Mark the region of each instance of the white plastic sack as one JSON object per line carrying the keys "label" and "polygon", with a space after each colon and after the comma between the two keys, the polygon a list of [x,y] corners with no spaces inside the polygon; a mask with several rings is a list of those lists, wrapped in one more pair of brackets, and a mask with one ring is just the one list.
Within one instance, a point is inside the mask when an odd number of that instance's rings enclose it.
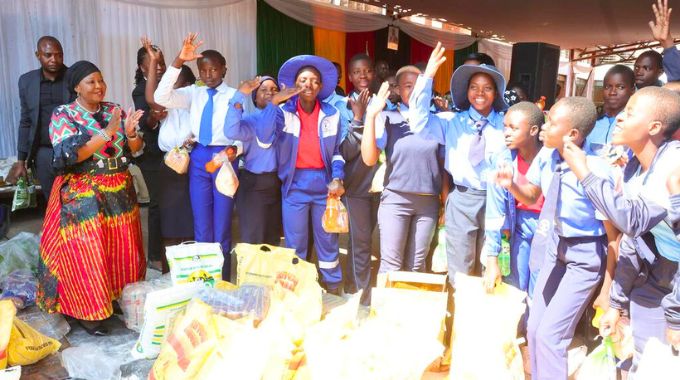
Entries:
{"label": "white plastic sack", "polygon": [[237,190],[239,185],[239,181],[237,176],[230,162],[226,161],[228,162],[223,163],[219,171],[215,180],[216,187],[219,192],[229,197],[233,198]]}
{"label": "white plastic sack", "polygon": [[507,284],[500,284],[491,295],[486,292],[481,278],[457,273],[455,278],[456,290],[454,297],[455,305],[452,350],[452,361],[450,371],[450,379],[483,380],[489,379],[502,380],[524,380],[524,373],[521,355],[517,345],[517,325],[527,306],[523,302],[526,297],[525,293]]}
{"label": "white plastic sack", "polygon": [[200,281],[207,287],[214,287],[215,283],[222,279],[222,268],[224,261],[223,254],[219,243],[208,243],[186,242],[182,244],[166,247],[166,255],[173,284],[179,284]]}
{"label": "white plastic sack", "polygon": [[172,321],[179,312],[185,309],[192,297],[197,294],[199,290],[204,288],[203,284],[194,282],[194,283],[181,284],[165,289],[153,291],[146,295],[144,310],[144,320],[139,337],[131,352],[134,359],[153,359],[157,357],[160,352],[160,348],[167,335]]}
{"label": "white plastic sack", "polygon": [[655,338],[651,338],[646,345],[638,366],[638,369],[635,375],[635,380],[666,380],[677,379],[680,374],[680,356],[673,352],[669,345],[664,344]]}

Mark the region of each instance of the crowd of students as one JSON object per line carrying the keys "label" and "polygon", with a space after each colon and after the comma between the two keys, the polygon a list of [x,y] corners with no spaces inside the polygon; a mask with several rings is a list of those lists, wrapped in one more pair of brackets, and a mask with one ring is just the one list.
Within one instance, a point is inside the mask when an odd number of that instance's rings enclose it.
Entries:
{"label": "crowd of students", "polygon": [[[243,80],[237,90],[224,83],[227,59],[216,50],[201,50],[197,34],[189,34],[169,66],[161,50],[145,37],[139,50],[133,98],[137,111],[125,113],[104,99],[106,86],[97,67],[83,60],[66,69],[58,40],[51,37],[40,38],[37,54],[44,66],[38,79],[41,112],[26,110],[19,141],[20,161],[12,170],[12,177],[25,176],[26,161],[53,145],[53,163],[35,162],[49,201],[41,250],[40,306],[81,319],[89,333],[107,333],[97,322],[109,316],[124,284],[143,279],[145,262],[141,242],[141,230],[127,166],[134,159],[150,188],[148,257],[152,261],[163,261],[163,247],[187,240],[219,242],[226,257],[222,276],[229,277],[233,208],[239,213],[240,242],[279,244],[282,232],[286,246],[307,260],[313,243],[323,284],[330,293],[365,291],[361,303],[370,304],[372,239],[374,228],[379,226],[380,273],[398,270],[424,271],[437,226],[445,223],[449,282],[455,291],[456,273],[482,275],[489,293],[503,280],[527,292],[530,306],[519,330],[527,337],[533,379],[567,379],[567,349],[585,309],[592,306],[604,309],[601,334],[616,334],[620,318],[630,318],[636,348],[629,370],[634,373],[645,344],[652,336],[680,348],[680,225],[680,95],[672,90],[680,76],[680,55],[668,30],[671,10],[661,1],[653,6],[656,18],[651,31],[665,48],[663,56],[653,50],[640,55],[632,68],[615,64],[604,77],[604,105],[599,116],[594,104],[584,97],[563,97],[545,115],[520,85],[508,84],[488,56],[474,53],[451,77],[450,99],[433,95],[433,78],[446,58],[439,43],[425,66],[404,66],[393,72],[364,53],[352,57],[346,70],[353,91],[340,95],[338,66],[320,56],[293,56],[282,65],[276,77],[265,75]],[[338,235],[323,230],[322,219],[328,197],[342,199],[349,215],[349,241],[347,267],[340,266]],[[240,185],[234,199],[216,190],[216,173],[206,169],[206,164],[223,151],[238,174]],[[179,174],[163,164],[163,154],[181,146],[191,150],[188,174]],[[510,248],[511,273],[502,277],[498,257],[506,243]],[[382,192],[372,190],[380,161],[385,167]],[[47,123],[41,109],[61,103]],[[196,60],[201,85],[185,63]],[[659,87],[658,77],[665,71],[671,89]],[[42,87],[62,80],[56,90],[45,96]],[[57,102],[63,86],[73,95]]]}

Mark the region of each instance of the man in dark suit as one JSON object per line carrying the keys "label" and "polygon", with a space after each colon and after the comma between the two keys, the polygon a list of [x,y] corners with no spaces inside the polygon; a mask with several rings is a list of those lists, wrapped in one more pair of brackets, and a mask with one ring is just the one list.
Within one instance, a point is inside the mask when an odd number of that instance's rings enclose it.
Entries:
{"label": "man in dark suit", "polygon": [[55,176],[52,166],[53,151],[49,132],[49,128],[52,112],[57,106],[68,103],[71,97],[64,79],[64,75],[67,68],[63,62],[63,50],[61,44],[54,36],[43,36],[38,41],[35,54],[42,68],[27,72],[20,77],[18,82],[21,105],[21,115],[18,133],[17,155],[18,161],[12,166],[6,181],[14,184],[18,178],[27,176],[27,167],[33,168],[33,172],[39,181],[46,199],[48,199]]}

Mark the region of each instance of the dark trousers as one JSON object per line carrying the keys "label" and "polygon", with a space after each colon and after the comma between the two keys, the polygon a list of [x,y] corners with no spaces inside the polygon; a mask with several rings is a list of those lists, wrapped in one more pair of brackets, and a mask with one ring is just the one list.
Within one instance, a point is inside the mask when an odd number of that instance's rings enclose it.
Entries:
{"label": "dark trousers", "polygon": [[53,183],[56,176],[52,165],[53,157],[53,149],[50,147],[40,146],[37,150],[35,158],[35,175],[40,183],[42,191],[46,201],[49,199]]}
{"label": "dark trousers", "polygon": [[256,174],[244,169],[239,174],[239,186],[236,196],[236,207],[239,214],[239,221],[241,241],[245,243],[279,245],[282,231],[281,212],[281,183],[276,172]]}
{"label": "dark trousers", "polygon": [[160,261],[164,251],[162,239],[161,220],[161,216],[159,204],[159,191],[162,191],[159,187],[159,163],[164,158],[161,156],[144,154],[137,161],[144,178],[149,193],[148,214],[148,247],[147,249],[149,261]]}
{"label": "dark trousers", "polygon": [[348,212],[349,220],[349,235],[348,258],[346,263],[345,276],[345,289],[350,293],[354,293],[363,288],[362,303],[367,304],[370,299],[370,293],[372,241],[372,235],[377,223],[377,215],[380,201],[379,194],[375,194],[365,197],[361,197],[345,196],[343,200]]}

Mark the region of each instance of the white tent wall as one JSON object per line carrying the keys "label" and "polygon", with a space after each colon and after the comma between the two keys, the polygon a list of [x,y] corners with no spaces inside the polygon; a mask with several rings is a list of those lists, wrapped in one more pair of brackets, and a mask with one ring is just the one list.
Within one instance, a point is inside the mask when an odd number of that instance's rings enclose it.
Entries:
{"label": "white tent wall", "polygon": [[[164,51],[166,63],[170,65],[181,45],[183,37],[189,32],[197,32],[205,42],[200,49],[215,49],[225,55],[229,69],[224,81],[231,86],[237,86],[240,80],[254,76],[256,72],[256,0],[174,0],[170,1],[148,0],[133,1],[111,0],[3,0],[0,9],[0,94],[0,157],[15,155],[18,123],[20,116],[20,104],[17,83],[20,74],[40,67],[34,54],[37,39],[43,35],[52,35],[60,40],[64,49],[64,61],[68,65],[82,59],[92,61],[101,69],[108,86],[106,100],[119,103],[125,107],[133,106],[131,95],[136,67],[136,53],[140,45],[139,38],[146,34]],[[196,63],[190,63],[197,77]]]}

